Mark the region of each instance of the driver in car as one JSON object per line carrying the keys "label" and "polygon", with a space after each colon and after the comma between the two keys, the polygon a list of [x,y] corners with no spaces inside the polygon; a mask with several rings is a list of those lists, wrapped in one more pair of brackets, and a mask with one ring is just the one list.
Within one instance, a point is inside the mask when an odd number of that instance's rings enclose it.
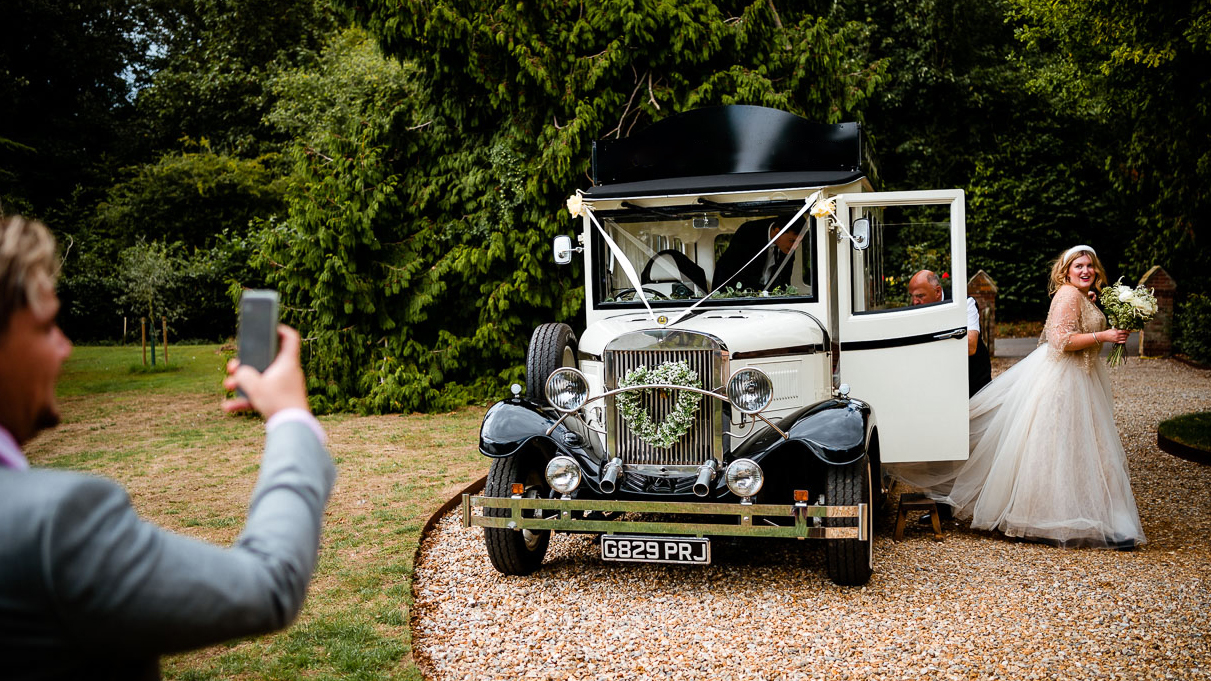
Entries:
{"label": "driver in car", "polygon": [[767,291],[789,284],[791,273],[790,262],[793,258],[792,250],[804,225],[803,220],[797,220],[775,240],[774,237],[784,225],[785,218],[774,217],[749,221],[742,224],[732,237],[725,251],[716,264],[714,275],[714,288],[721,290],[728,287],[740,290],[753,289]]}

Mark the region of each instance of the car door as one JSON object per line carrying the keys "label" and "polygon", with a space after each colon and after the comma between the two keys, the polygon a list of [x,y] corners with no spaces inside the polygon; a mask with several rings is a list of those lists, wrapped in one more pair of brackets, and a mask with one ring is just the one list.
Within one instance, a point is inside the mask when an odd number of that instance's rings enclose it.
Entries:
{"label": "car door", "polygon": [[[838,238],[834,241],[838,283],[834,305],[839,352],[838,380],[851,386],[851,396],[870,403],[876,416],[882,463],[967,459],[968,451],[968,407],[964,195],[961,190],[848,193],[835,197]],[[914,305],[907,287],[915,271],[933,270],[945,295],[941,301]],[[858,248],[847,235],[860,217],[871,222],[867,248]]]}

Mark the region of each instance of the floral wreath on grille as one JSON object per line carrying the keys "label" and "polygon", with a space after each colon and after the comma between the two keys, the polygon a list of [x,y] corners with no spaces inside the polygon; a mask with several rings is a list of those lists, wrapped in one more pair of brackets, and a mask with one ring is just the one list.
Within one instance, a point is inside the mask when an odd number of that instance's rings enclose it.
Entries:
{"label": "floral wreath on grille", "polygon": [[[659,426],[653,423],[651,416],[640,403],[640,395],[647,393],[651,389],[618,393],[615,397],[617,407],[623,418],[639,438],[658,448],[669,448],[688,432],[693,425],[695,414],[702,400],[702,395],[688,390],[678,390],[674,409]],[[643,364],[628,372],[618,383],[618,388],[627,388],[640,385],[665,385],[678,387],[701,388],[700,376],[683,361],[665,363],[650,369]]]}

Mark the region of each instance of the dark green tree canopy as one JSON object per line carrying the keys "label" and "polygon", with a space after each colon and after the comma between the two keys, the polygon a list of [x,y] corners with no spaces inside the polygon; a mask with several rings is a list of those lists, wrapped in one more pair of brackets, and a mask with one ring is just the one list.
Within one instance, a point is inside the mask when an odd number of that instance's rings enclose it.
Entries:
{"label": "dark green tree canopy", "polygon": [[855,113],[877,83],[880,70],[865,57],[864,29],[859,24],[834,23],[792,8],[776,13],[769,0],[746,3],[681,2],[529,3],[370,3],[353,9],[390,56],[418,67],[395,87],[414,94],[406,107],[365,106],[347,128],[297,147],[289,218],[272,232],[263,255],[293,317],[309,340],[309,373],[325,407],[381,411],[443,408],[500,395],[510,381],[518,379],[528,336],[536,321],[569,320],[580,311],[582,291],[574,271],[555,269],[550,262],[550,237],[572,227],[562,204],[571,191],[586,185],[592,140],[625,134],[673,112],[713,104],[747,103],[774,106],[820,120],[835,121]]}
{"label": "dark green tree canopy", "polygon": [[0,123],[0,210],[45,218],[55,227],[60,214],[78,187],[86,190],[102,187],[130,149],[131,82],[126,78],[140,68],[147,43],[139,39],[142,9],[138,0],[99,0],[85,3],[62,0],[6,0],[0,4],[0,23],[5,37],[0,42],[0,102],[4,102]]}
{"label": "dark green tree canopy", "polygon": [[172,148],[181,138],[208,139],[212,147],[223,153],[257,157],[287,140],[261,121],[273,103],[266,86],[277,72],[309,62],[336,24],[328,3],[321,0],[161,0],[151,5],[156,9],[150,30],[154,32],[158,57],[147,87],[139,92],[137,103],[150,140],[159,148]]}
{"label": "dark green tree canopy", "polygon": [[1014,0],[1012,18],[1020,23],[1019,35],[1028,48],[1034,89],[1053,97],[1055,109],[1079,112],[1083,119],[1106,128],[1107,134],[1100,148],[1112,187],[1128,204],[1129,243],[1120,265],[1132,278],[1142,275],[1153,263],[1162,265],[1183,285],[1197,291],[1211,291],[1204,274],[1211,266],[1206,230],[1211,211],[1211,72],[1205,67],[1211,60],[1211,5],[1205,2],[1186,3],[1143,0],[1139,2]]}
{"label": "dark green tree canopy", "polygon": [[[1158,263],[1178,279],[1181,294],[1207,289],[1208,134],[1207,3],[1017,0],[748,0],[606,0],[596,3],[453,0],[231,0],[13,0],[0,4],[0,92],[7,105],[0,122],[0,198],[4,209],[44,218],[60,235],[68,255],[60,288],[66,328],[79,338],[111,337],[120,326],[118,253],[143,238],[169,247],[182,265],[182,308],[175,333],[223,335],[235,325],[228,289],[267,284],[283,289],[286,317],[305,331],[309,372],[324,409],[440,409],[496,395],[520,374],[526,338],[536,323],[575,320],[582,302],[579,271],[550,266],[550,238],[576,228],[561,207],[568,194],[587,185],[592,140],[626,136],[673,113],[696,107],[737,103],[772,106],[818,121],[860,120],[870,137],[880,189],[966,188],[969,267],[986,269],[1000,284],[1000,317],[1041,317],[1048,301],[1042,279],[1048,260],[1077,240],[1097,245],[1113,274],[1133,278]],[[352,16],[364,28],[340,28]]]}

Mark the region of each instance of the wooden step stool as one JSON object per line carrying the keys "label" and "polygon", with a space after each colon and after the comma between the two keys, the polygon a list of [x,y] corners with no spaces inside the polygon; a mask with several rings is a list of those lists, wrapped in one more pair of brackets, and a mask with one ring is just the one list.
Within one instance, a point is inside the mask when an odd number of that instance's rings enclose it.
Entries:
{"label": "wooden step stool", "polygon": [[894,534],[894,541],[902,541],[907,518],[907,513],[911,510],[924,510],[930,512],[935,541],[943,541],[943,535],[936,502],[922,493],[908,493],[900,495],[897,518]]}

